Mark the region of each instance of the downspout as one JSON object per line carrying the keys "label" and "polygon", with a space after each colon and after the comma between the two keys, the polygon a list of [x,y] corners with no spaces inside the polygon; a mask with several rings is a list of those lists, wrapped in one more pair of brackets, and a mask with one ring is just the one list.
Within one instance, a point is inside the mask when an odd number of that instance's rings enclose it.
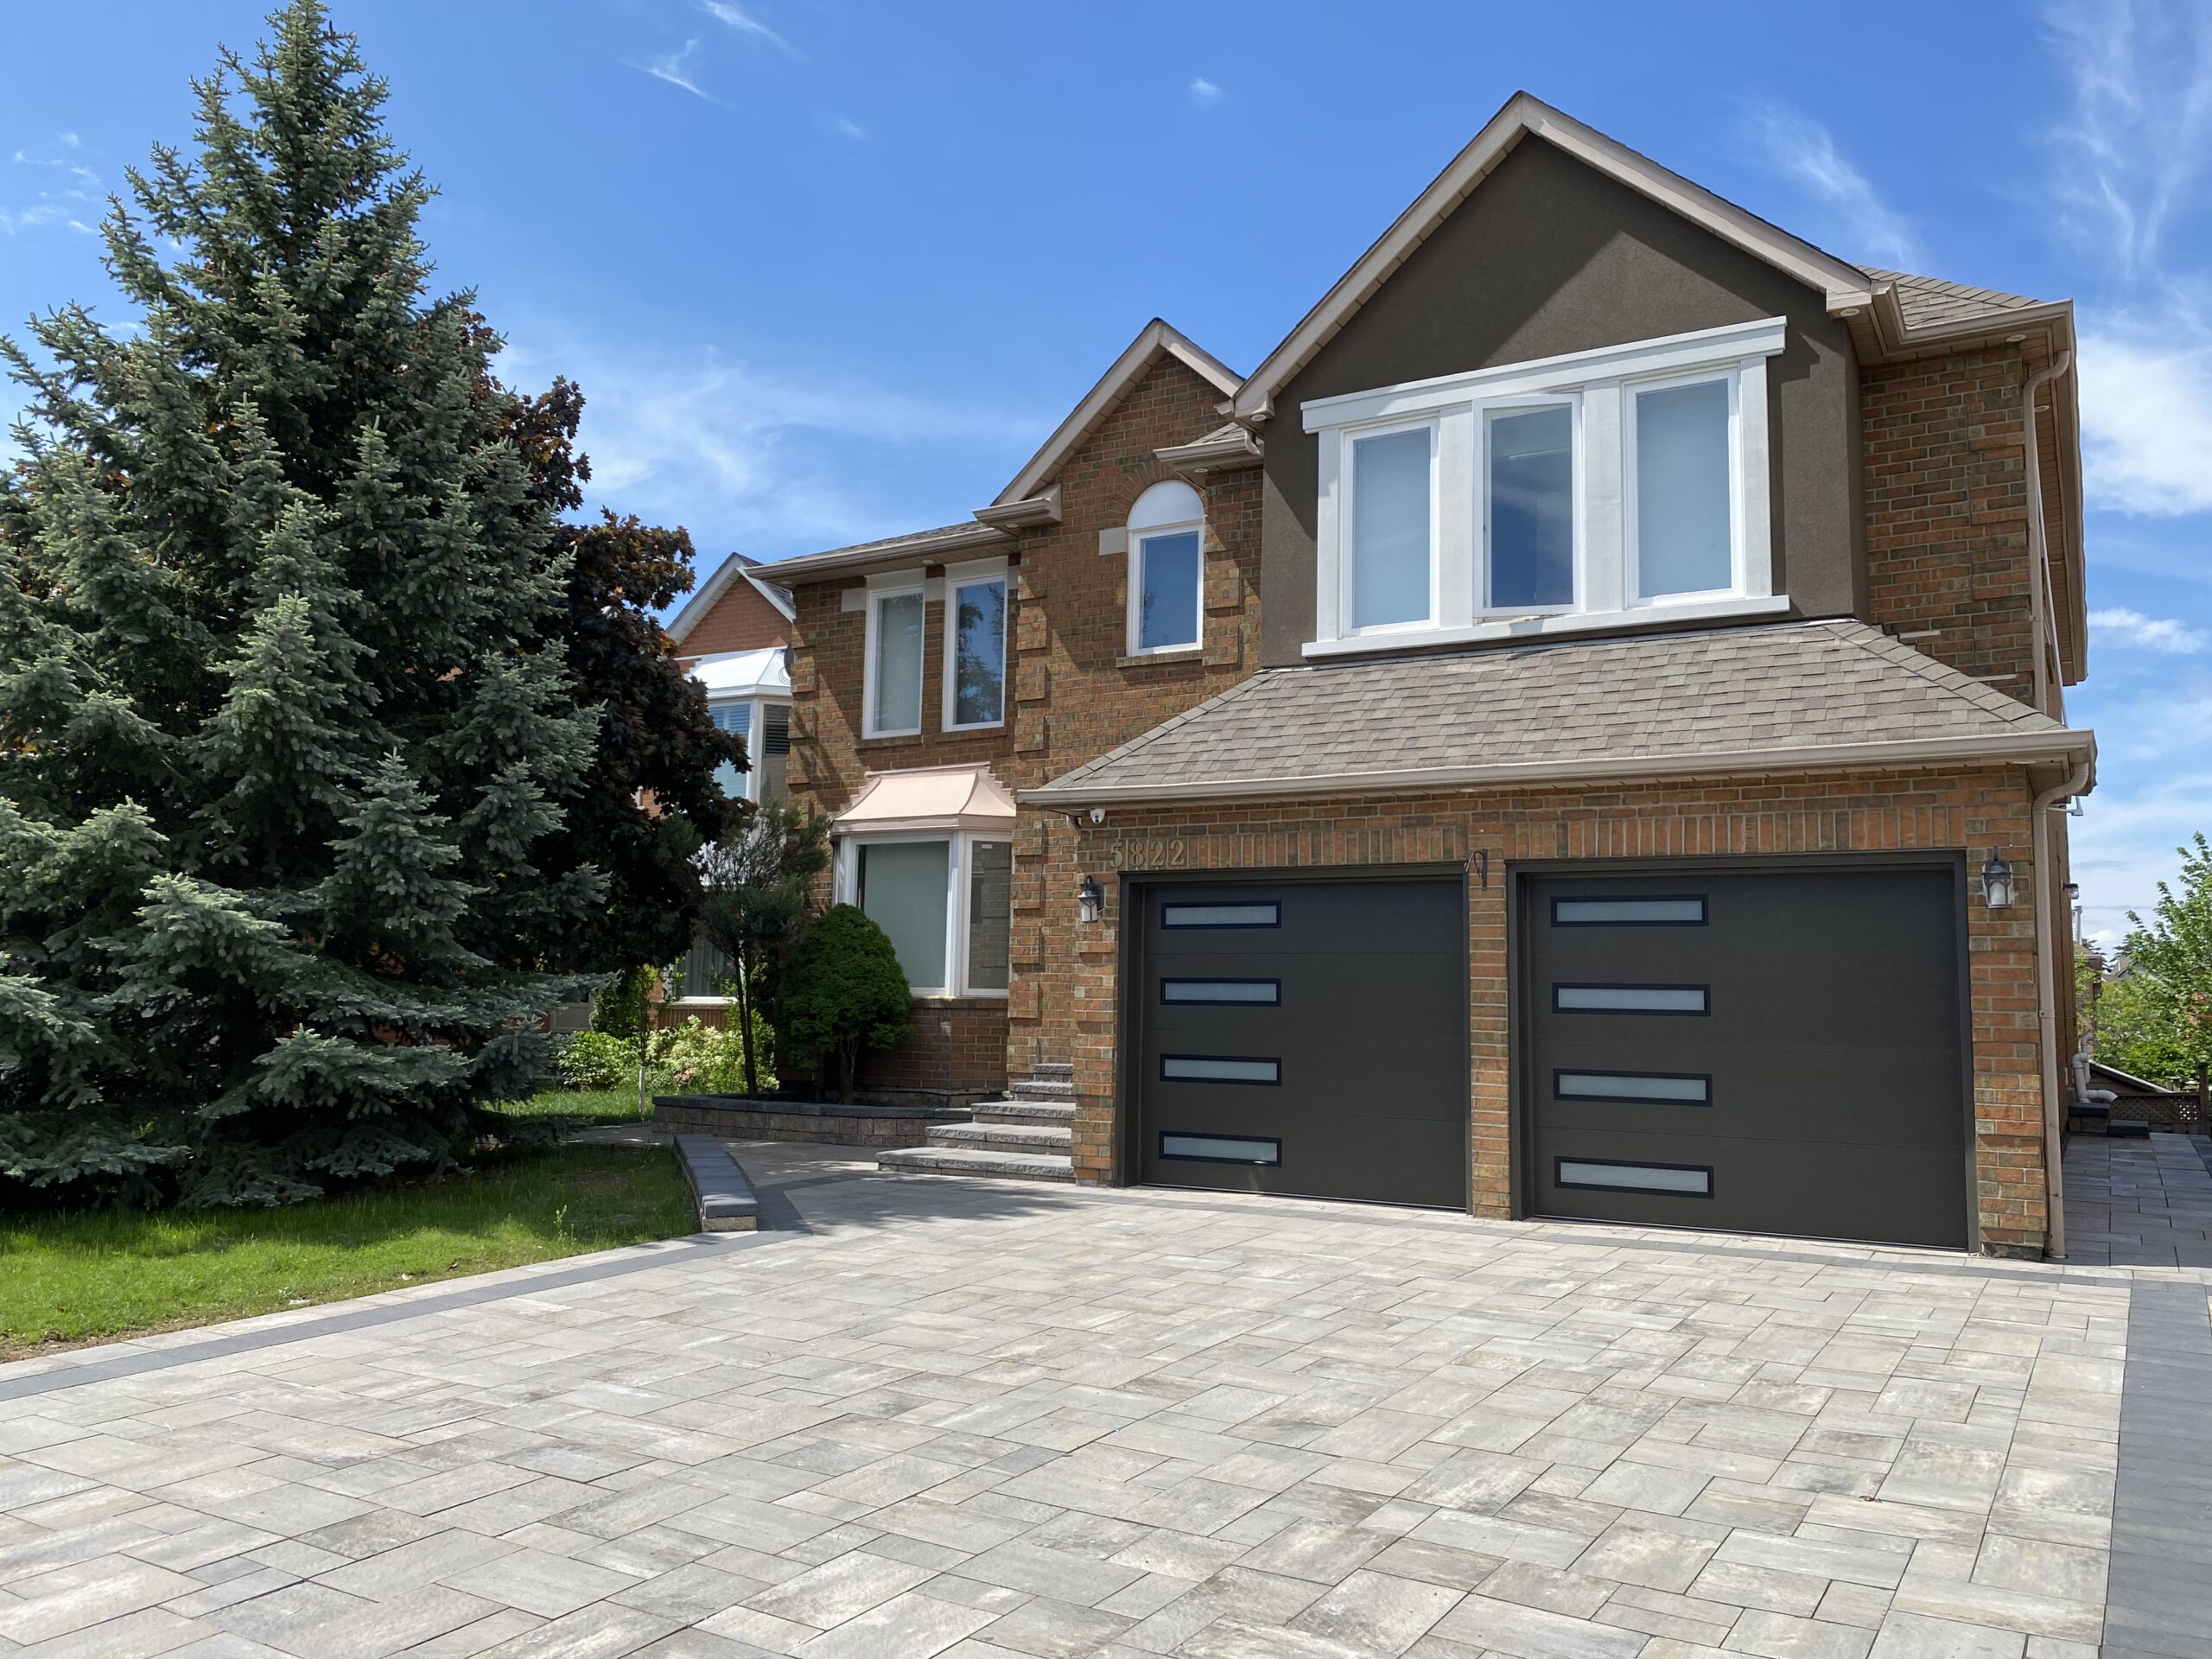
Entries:
{"label": "downspout", "polygon": [[2039,1046],[2044,1101],[2047,1217],[2046,1253],[2053,1260],[2064,1260],[2066,1254],[2062,1171],[2062,1122],[2056,1000],[2056,944],[2050,902],[2052,886],[2050,814],[2056,801],[2076,795],[2088,783],[2093,762],[2087,757],[2077,762],[2063,780],[2034,797],[2031,810],[2031,857],[2034,868]]}
{"label": "downspout", "polygon": [[[2067,1256],[2062,1168],[2062,1122],[2056,1014],[2058,963],[2050,897],[2054,891],[2050,815],[2056,801],[2075,796],[2088,782],[2092,762],[2085,758],[2058,784],[2033,797],[2031,855],[2034,868],[2038,1044],[2043,1093],[2047,1220],[2046,1254],[2055,1261]],[[2047,366],[2028,376],[2023,386],[2024,452],[2034,568],[2029,575],[2033,646],[2032,705],[2038,713],[2052,714],[2051,655],[2055,654],[2056,621],[2039,462],[2035,394],[2071,368],[2071,349],[2061,351]]]}

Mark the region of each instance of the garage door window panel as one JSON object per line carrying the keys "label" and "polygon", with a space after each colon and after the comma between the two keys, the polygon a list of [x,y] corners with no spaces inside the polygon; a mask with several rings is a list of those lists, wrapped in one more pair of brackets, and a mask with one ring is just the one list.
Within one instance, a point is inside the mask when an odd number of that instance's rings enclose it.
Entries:
{"label": "garage door window panel", "polygon": [[1281,925],[1281,906],[1275,901],[1249,903],[1167,903],[1162,906],[1161,926],[1166,930],[1278,928]]}
{"label": "garage door window panel", "polygon": [[1703,1017],[1710,1014],[1710,988],[1704,985],[1557,983],[1553,986],[1553,1009],[1558,1013],[1605,1014]]}
{"label": "garage door window panel", "polygon": [[1559,1158],[1554,1162],[1554,1181],[1566,1188],[1707,1198],[1713,1197],[1713,1170],[1708,1166],[1644,1164],[1601,1160]]}
{"label": "garage door window panel", "polygon": [[1249,1166],[1278,1166],[1281,1161],[1281,1144],[1279,1139],[1161,1132],[1158,1138],[1158,1156],[1164,1160],[1240,1165]]}
{"label": "garage door window panel", "polygon": [[1159,1063],[1161,1081],[1192,1082],[1277,1086],[1281,1083],[1281,1060],[1270,1058],[1178,1055],[1162,1055]]}
{"label": "garage door window panel", "polygon": [[1160,983],[1160,1001],[1163,1005],[1176,1006],[1209,1005],[1218,1006],[1278,1007],[1282,1000],[1280,979],[1230,979],[1163,978]]}
{"label": "garage door window panel", "polygon": [[1712,1078],[1706,1074],[1556,1070],[1554,1075],[1554,1096],[1559,1100],[1633,1103],[1672,1104],[1706,1107],[1712,1105]]}
{"label": "garage door window panel", "polygon": [[1703,926],[1707,925],[1707,899],[1702,896],[1590,897],[1554,897],[1551,902],[1551,918],[1554,926]]}

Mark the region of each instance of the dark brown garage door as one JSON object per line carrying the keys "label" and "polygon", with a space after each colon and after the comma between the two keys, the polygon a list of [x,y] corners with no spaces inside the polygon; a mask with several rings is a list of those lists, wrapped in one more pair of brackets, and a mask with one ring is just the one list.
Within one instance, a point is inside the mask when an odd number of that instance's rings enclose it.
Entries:
{"label": "dark brown garage door", "polygon": [[1297,882],[1138,889],[1141,924],[1134,1060],[1140,1175],[1145,1182],[1464,1208],[1466,1202],[1467,1020],[1464,897],[1458,880]]}
{"label": "dark brown garage door", "polygon": [[1930,868],[1548,878],[1524,881],[1523,1094],[1533,1118],[1525,1174],[1529,1211],[1552,1216],[1947,1246],[1967,1243],[1966,1120],[1957,872]]}

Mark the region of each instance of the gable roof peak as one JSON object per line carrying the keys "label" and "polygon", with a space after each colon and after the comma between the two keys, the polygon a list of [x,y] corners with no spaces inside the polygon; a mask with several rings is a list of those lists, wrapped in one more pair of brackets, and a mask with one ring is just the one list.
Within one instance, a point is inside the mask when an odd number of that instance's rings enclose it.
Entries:
{"label": "gable roof peak", "polygon": [[1243,379],[1164,319],[1154,317],[1148,322],[991,505],[994,508],[1027,500],[1050,481],[1059,465],[1113,410],[1158,356],[1164,353],[1177,359],[1221,392],[1225,400],[1236,397]]}
{"label": "gable roof peak", "polygon": [[1866,272],[1754,215],[1527,92],[1517,91],[1251,374],[1236,397],[1234,412],[1240,421],[1264,420],[1272,413],[1273,397],[1336,334],[1395,270],[1524,138],[1535,135],[1821,292],[1832,314],[1849,315],[1869,305],[1877,283]]}

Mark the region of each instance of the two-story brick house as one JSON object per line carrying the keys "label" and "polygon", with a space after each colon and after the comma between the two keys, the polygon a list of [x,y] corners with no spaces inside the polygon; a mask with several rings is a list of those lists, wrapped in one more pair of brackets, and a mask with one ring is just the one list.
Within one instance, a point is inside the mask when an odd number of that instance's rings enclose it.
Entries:
{"label": "two-story brick house", "polygon": [[1161,322],[1148,327],[1011,483],[968,524],[781,562],[760,573],[794,595],[792,791],[836,816],[838,891],[884,924],[917,990],[916,1037],[878,1079],[964,1093],[1070,1065],[1074,1177],[2034,1253],[2060,1244],[2055,1151],[2071,1024],[2063,808],[2091,786],[2092,738],[2063,724],[2060,690],[2084,671],[2084,613],[2071,307],[1846,264],[1524,95],[1513,99],[1251,375],[1241,378]]}

